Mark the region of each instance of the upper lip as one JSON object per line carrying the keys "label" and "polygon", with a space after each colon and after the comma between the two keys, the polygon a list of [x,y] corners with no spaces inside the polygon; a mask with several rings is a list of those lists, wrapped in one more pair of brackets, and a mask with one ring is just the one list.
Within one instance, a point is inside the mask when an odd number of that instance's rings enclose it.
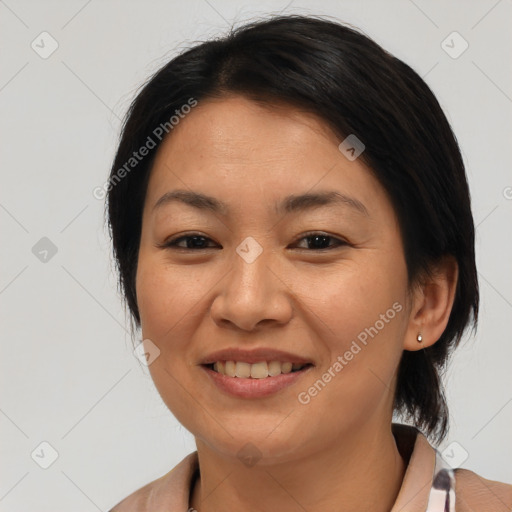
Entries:
{"label": "upper lip", "polygon": [[255,363],[263,361],[271,361],[288,362],[300,364],[313,364],[312,361],[289,352],[267,348],[259,348],[251,350],[245,350],[238,348],[229,348],[211,353],[200,361],[200,364],[205,365],[211,364],[220,361],[237,361],[251,363]]}

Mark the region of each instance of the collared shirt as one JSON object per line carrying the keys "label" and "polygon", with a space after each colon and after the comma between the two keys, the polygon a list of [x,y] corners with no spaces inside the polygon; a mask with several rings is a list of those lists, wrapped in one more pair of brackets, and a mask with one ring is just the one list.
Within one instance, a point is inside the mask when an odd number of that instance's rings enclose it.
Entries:
{"label": "collared shirt", "polygon": [[[413,427],[397,424],[392,424],[393,431],[399,452],[407,462],[407,466],[403,481],[395,503],[390,512],[512,512],[512,485],[485,479],[471,471],[463,469],[453,469],[443,459],[438,451],[432,447],[424,435]],[[187,456],[167,474],[137,490],[112,508],[109,512],[192,512],[189,502],[194,482],[199,472],[198,455],[196,451]]]}

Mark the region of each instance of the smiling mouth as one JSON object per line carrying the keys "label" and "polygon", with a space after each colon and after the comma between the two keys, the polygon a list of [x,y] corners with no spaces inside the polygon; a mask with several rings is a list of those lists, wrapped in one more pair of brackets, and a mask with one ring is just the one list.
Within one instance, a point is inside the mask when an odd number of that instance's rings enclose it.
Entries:
{"label": "smiling mouth", "polygon": [[263,379],[277,376],[283,374],[298,372],[310,367],[314,365],[308,363],[304,364],[278,361],[263,361],[255,363],[250,363],[239,361],[218,361],[214,363],[202,365],[211,370],[227,377],[247,379]]}

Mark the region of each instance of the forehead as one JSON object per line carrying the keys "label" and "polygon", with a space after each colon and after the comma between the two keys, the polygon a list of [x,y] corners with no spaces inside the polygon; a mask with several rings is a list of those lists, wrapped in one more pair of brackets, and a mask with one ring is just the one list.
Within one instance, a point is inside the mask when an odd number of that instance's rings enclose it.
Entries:
{"label": "forehead", "polygon": [[147,196],[147,206],[153,208],[162,196],[177,189],[200,191],[207,195],[227,198],[225,202],[232,202],[241,206],[264,199],[273,208],[282,197],[320,190],[333,190],[343,195],[352,197],[370,208],[384,192],[367,167],[359,160],[350,161],[337,149],[341,141],[322,120],[315,116],[284,105],[263,105],[242,97],[202,101],[188,114],[181,119],[161,145],[151,172]]}
{"label": "forehead", "polygon": [[274,155],[278,157],[282,150],[294,148],[298,155],[306,150],[303,145],[304,141],[309,139],[317,144],[323,138],[325,144],[337,144],[337,138],[325,122],[315,115],[285,104],[265,104],[240,96],[230,96],[225,98],[201,100],[190,113],[182,117],[161,146],[161,153],[171,149],[175,150],[181,145],[183,150],[193,148],[212,157],[221,158],[227,156],[231,158],[238,156],[243,160],[250,158],[256,162],[255,156],[264,157]]}

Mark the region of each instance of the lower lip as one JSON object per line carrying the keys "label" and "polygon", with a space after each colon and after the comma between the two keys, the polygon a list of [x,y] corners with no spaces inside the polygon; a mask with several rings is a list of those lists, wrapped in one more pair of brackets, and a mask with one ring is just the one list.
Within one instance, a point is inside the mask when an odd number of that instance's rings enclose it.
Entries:
{"label": "lower lip", "polygon": [[230,377],[219,373],[206,366],[201,366],[207,375],[220,390],[230,395],[242,398],[257,398],[269,396],[279,391],[292,385],[313,368],[313,366],[309,366],[301,370],[280,375],[261,379],[247,378]]}

